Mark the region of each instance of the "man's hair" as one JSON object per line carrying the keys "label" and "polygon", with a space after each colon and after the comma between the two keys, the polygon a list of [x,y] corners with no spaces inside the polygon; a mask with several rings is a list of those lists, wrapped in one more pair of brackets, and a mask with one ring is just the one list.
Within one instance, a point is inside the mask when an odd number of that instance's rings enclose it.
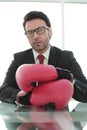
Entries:
{"label": "man's hair", "polygon": [[51,24],[49,19],[46,14],[42,13],[44,12],[36,11],[32,11],[30,12],[25,15],[23,25],[25,30],[25,26],[26,22],[30,21],[34,19],[38,19],[36,18],[44,20],[47,26],[50,27],[51,27]]}

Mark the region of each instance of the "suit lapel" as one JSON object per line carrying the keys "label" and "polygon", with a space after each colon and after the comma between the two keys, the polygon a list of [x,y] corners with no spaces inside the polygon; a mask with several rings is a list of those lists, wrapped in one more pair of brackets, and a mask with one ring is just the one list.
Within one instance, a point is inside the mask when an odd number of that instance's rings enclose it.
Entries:
{"label": "suit lapel", "polygon": [[35,63],[33,53],[31,48],[29,51],[28,49],[28,52],[26,54],[26,58],[25,62],[31,64]]}
{"label": "suit lapel", "polygon": [[[52,46],[51,47],[49,57],[48,64],[55,66],[55,67],[60,66],[61,58],[61,54],[59,50]],[[30,49],[26,52],[25,57],[25,62],[29,64],[31,64],[35,63],[34,57],[33,54],[32,49]]]}
{"label": "suit lapel", "polygon": [[51,46],[50,53],[49,57],[48,64],[52,65],[56,67],[60,64],[60,52],[59,51],[55,49],[56,48]]}

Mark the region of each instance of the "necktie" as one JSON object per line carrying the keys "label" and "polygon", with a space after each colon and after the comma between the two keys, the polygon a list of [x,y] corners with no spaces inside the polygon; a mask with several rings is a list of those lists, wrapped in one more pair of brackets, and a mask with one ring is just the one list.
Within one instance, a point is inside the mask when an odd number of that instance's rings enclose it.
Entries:
{"label": "necktie", "polygon": [[[39,64],[43,64],[44,60],[44,56],[42,55],[38,55],[39,63]],[[36,82],[36,86],[40,85],[42,82]]]}
{"label": "necktie", "polygon": [[39,63],[42,64],[43,64],[44,58],[44,56],[42,55],[38,55]]}

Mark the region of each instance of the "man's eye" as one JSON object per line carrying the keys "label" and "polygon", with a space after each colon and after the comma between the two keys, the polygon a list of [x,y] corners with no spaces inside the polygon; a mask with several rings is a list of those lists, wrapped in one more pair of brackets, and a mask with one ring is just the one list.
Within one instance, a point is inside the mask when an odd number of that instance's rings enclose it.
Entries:
{"label": "man's eye", "polygon": [[38,31],[42,31],[43,29],[44,28],[39,28]]}
{"label": "man's eye", "polygon": [[33,31],[29,31],[28,34],[33,34]]}

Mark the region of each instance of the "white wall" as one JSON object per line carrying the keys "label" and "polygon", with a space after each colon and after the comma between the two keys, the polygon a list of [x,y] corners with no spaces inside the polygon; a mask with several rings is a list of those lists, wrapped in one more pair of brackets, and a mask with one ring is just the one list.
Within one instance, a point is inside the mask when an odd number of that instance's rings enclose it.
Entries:
{"label": "white wall", "polygon": [[72,50],[74,52],[75,56],[81,67],[85,75],[87,76],[87,62],[86,58],[87,54],[87,46],[86,48],[87,44],[87,4],[65,4],[65,9],[64,7],[65,15],[64,13],[65,17],[64,21],[65,23],[65,49]]}

